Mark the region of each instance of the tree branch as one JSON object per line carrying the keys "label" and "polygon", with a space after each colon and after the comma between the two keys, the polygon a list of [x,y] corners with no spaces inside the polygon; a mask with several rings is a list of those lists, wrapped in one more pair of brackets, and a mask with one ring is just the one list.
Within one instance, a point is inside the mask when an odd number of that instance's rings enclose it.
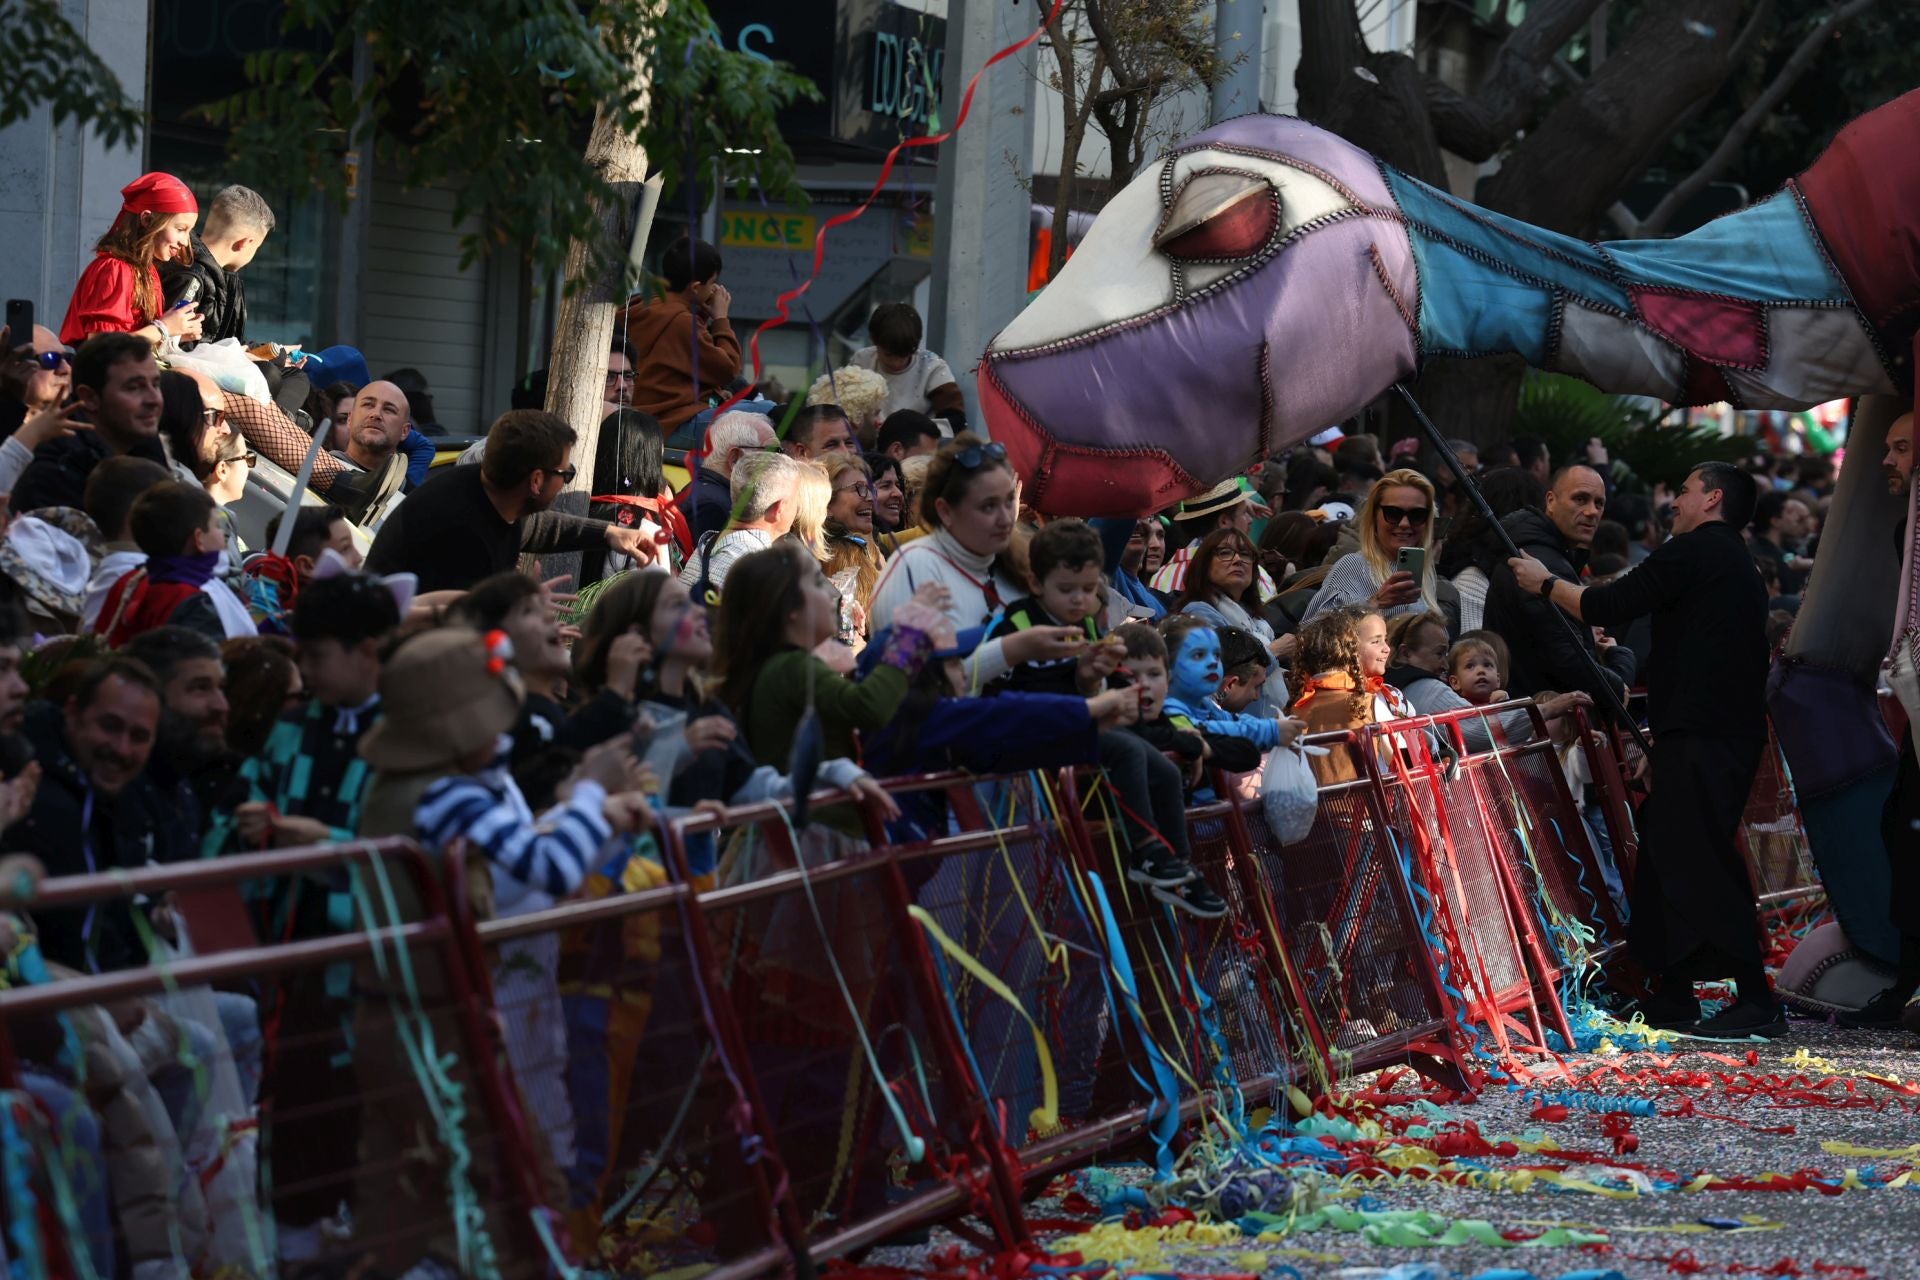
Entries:
{"label": "tree branch", "polygon": [[1670,190],[1639,225],[1638,234],[1645,238],[1660,234],[1680,208],[1707,187],[1730,164],[1754,132],[1816,60],[1827,41],[1856,16],[1873,6],[1878,0],[1851,0],[1824,16],[1794,50],[1770,84],[1732,126],[1716,148],[1698,168]]}
{"label": "tree branch", "polygon": [[1587,25],[1604,0],[1547,0],[1529,6],[1527,17],[1512,30],[1495,55],[1492,67],[1476,92],[1466,96],[1428,77],[1422,87],[1439,143],[1472,162],[1489,159],[1519,130],[1526,126],[1549,89],[1544,73],[1567,43]]}

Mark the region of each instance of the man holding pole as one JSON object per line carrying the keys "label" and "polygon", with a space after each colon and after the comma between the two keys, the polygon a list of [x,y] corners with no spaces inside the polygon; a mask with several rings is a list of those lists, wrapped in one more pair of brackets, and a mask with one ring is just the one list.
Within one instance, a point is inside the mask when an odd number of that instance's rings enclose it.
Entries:
{"label": "man holding pole", "polygon": [[[1647,674],[1649,719],[1653,734],[1651,793],[1642,811],[1642,843],[1633,890],[1629,949],[1659,983],[1642,1008],[1650,1024],[1716,1040],[1784,1035],[1787,1026],[1765,978],[1751,886],[1736,835],[1767,738],[1763,695],[1768,671],[1766,592],[1740,532],[1752,517],[1758,491],[1752,477],[1728,463],[1707,463],[1691,472],[1673,505],[1674,537],[1627,575],[1605,586],[1587,588],[1553,576],[1539,561],[1525,555],[1508,561],[1522,591],[1536,593],[1588,625],[1613,626],[1650,614],[1655,642]],[[1738,1001],[1720,1013],[1702,1020],[1692,983],[1731,977],[1737,983]]]}

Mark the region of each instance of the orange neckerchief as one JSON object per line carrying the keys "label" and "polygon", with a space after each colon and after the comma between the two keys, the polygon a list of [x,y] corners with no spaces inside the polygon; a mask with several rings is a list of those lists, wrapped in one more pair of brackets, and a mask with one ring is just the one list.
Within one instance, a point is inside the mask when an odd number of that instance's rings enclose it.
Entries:
{"label": "orange neckerchief", "polygon": [[[1383,698],[1394,718],[1410,716],[1414,713],[1401,691],[1380,676],[1369,677],[1357,684],[1349,671],[1333,670],[1315,675],[1307,679],[1293,705],[1293,714],[1303,716],[1315,697],[1320,694],[1350,698],[1358,691]],[[1371,699],[1369,697],[1363,723],[1372,723],[1374,716]]]}

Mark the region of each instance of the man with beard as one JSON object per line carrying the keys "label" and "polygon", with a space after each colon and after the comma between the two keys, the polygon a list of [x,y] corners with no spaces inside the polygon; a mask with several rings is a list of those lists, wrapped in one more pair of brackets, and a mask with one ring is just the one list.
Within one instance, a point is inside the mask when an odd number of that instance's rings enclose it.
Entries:
{"label": "man with beard", "polygon": [[540,410],[513,410],[501,416],[490,429],[481,463],[441,468],[383,522],[366,561],[366,569],[377,576],[409,571],[417,575],[419,591],[466,590],[483,579],[514,568],[520,553],[544,554],[603,545],[647,565],[657,557],[660,547],[639,529],[557,513],[549,509],[578,472],[570,460],[578,435],[561,417]]}
{"label": "man with beard", "polygon": [[409,404],[404,392],[393,382],[374,381],[361,388],[353,400],[345,426],[346,442],[344,449],[336,451],[336,456],[362,470],[377,473],[385,469],[410,427]]}
{"label": "man with beard", "polygon": [[[145,665],[117,655],[89,668],[63,707],[41,702],[29,707],[24,730],[45,773],[29,812],[4,833],[7,850],[35,854],[51,876],[72,875],[143,866],[155,859],[159,848],[153,813],[136,784],[147,763],[158,732],[161,705],[159,683]],[[144,965],[148,957],[126,900],[117,899],[92,907],[35,911],[42,952],[47,960],[85,973]]]}
{"label": "man with beard", "polygon": [[159,681],[162,707],[156,746],[144,771],[156,808],[161,846],[158,859],[167,862],[197,857],[205,834],[206,817],[218,783],[213,766],[223,757],[228,706],[224,694],[225,675],[218,647],[209,637],[180,626],[162,626],[136,636],[123,652],[146,665]]}
{"label": "man with beard", "polygon": [[167,459],[158,438],[163,403],[158,366],[148,341],[136,334],[100,333],[86,341],[72,359],[73,396],[94,427],[40,445],[11,492],[10,505],[15,514],[49,506],[81,508],[87,477],[99,462],[110,456],[135,455],[165,464]]}

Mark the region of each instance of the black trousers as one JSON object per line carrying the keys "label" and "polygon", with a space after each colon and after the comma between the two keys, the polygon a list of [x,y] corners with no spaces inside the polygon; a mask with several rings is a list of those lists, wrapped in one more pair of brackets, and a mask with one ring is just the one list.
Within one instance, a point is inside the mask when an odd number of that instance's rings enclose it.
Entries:
{"label": "black trousers", "polygon": [[1652,751],[1652,789],[1641,813],[1641,845],[1631,903],[1629,950],[1648,970],[1676,979],[1761,979],[1763,970],[1752,885],[1738,843],[1737,832],[1765,744],[1763,740],[1672,731],[1656,738]]}
{"label": "black trousers", "polygon": [[1163,837],[1176,855],[1185,861],[1191,854],[1185,817],[1184,779],[1179,768],[1144,739],[1126,731],[1100,731],[1097,736],[1098,758],[1107,780],[1124,807],[1123,818],[1130,850],[1159,843],[1156,837]]}

